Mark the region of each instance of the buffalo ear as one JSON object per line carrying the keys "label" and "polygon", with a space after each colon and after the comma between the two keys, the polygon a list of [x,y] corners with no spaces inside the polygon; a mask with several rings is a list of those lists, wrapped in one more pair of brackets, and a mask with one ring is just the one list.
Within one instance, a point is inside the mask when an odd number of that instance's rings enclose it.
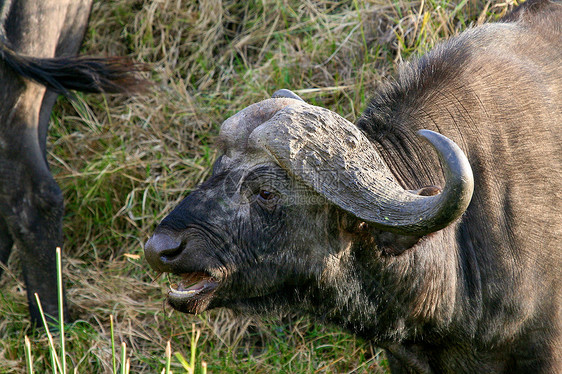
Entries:
{"label": "buffalo ear", "polygon": [[375,241],[379,250],[385,255],[392,256],[397,256],[401,254],[405,251],[411,248],[419,242],[421,238],[420,236],[401,235],[388,232],[379,232],[375,237]]}
{"label": "buffalo ear", "polygon": [[407,250],[415,246],[421,240],[421,236],[417,235],[402,235],[387,231],[383,231],[373,226],[366,222],[349,217],[344,217],[341,221],[341,229],[350,234],[357,240],[365,243],[369,243],[369,245],[362,248],[371,247],[375,244],[377,249],[384,256],[396,256],[400,255]]}

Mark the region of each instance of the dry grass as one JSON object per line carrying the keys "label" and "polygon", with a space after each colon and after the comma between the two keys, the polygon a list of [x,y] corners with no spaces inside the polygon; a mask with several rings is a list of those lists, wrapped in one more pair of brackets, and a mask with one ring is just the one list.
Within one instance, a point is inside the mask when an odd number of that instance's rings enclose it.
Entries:
{"label": "dry grass", "polygon": [[[61,99],[52,120],[49,158],[53,172],[64,192],[66,202],[65,231],[65,275],[74,322],[67,336],[69,359],[80,373],[111,373],[110,313],[117,318],[117,339],[126,342],[131,352],[131,373],[158,373],[164,366],[165,342],[171,338],[173,349],[187,354],[192,323],[202,330],[199,358],[208,361],[210,372],[309,373],[384,372],[384,362],[378,349],[334,328],[318,326],[305,318],[290,317],[261,321],[247,317],[235,317],[223,309],[194,317],[172,312],[163,306],[166,280],[153,281],[155,276],[143,259],[142,246],[154,227],[191,189],[205,179],[216,155],[212,143],[222,121],[247,105],[266,98],[278,88],[292,88],[308,101],[334,110],[350,120],[355,120],[365,106],[370,91],[395,70],[396,64],[414,54],[423,53],[439,40],[504,13],[511,3],[473,1],[456,4],[445,1],[397,1],[267,0],[241,2],[230,0],[187,1],[181,0],[119,1],[96,1],[84,47],[85,54],[126,55],[153,65],[157,88],[148,95],[132,98],[83,96],[74,104]],[[16,256],[12,256],[7,273],[1,278],[0,369],[2,373],[24,373],[23,336],[30,333],[24,292]],[[46,338],[36,334],[31,341],[37,372],[46,372],[49,364]]]}

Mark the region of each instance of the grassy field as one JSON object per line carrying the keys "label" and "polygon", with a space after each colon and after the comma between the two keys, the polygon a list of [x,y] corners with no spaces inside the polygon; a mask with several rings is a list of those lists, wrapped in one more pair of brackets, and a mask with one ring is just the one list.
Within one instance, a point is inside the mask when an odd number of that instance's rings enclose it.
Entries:
{"label": "grassy field", "polygon": [[[188,1],[184,0],[118,0],[96,1],[83,49],[85,54],[124,55],[152,64],[155,87],[147,96],[127,97],[78,96],[76,103],[60,98],[53,116],[48,149],[51,168],[64,193],[66,206],[65,220],[64,273],[74,323],[69,324],[66,336],[67,366],[79,373],[112,373],[110,315],[114,315],[116,340],[126,342],[132,373],[161,373],[166,343],[171,340],[172,350],[189,359],[192,326],[202,333],[197,345],[197,362],[207,361],[209,373],[362,373],[387,371],[383,353],[375,347],[333,327],[318,325],[304,316],[291,316],[263,319],[233,315],[227,310],[210,311],[198,316],[181,315],[163,305],[167,279],[154,280],[155,274],[143,259],[143,245],[155,226],[186,194],[206,178],[217,153],[212,145],[223,120],[250,104],[264,99],[280,88],[290,88],[310,103],[330,108],[353,122],[358,117],[380,81],[392,75],[400,61],[429,50],[435,43],[474,25],[500,17],[513,4],[512,0],[451,2],[431,0],[409,2],[400,0],[350,1],[318,0],[251,0],[244,2],[229,0]],[[0,282],[0,373],[26,373],[24,358],[24,335],[30,335],[35,373],[51,372],[47,338],[30,330],[25,294],[16,255],[12,257]],[[174,373],[184,372],[178,359],[172,361]]]}

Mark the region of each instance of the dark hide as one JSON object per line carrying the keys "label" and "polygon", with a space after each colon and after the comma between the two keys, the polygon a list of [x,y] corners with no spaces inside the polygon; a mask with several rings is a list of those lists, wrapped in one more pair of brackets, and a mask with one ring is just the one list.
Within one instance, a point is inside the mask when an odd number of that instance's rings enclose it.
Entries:
{"label": "dark hide", "polygon": [[402,66],[395,81],[379,89],[357,125],[374,145],[402,187],[422,194],[437,195],[444,184],[443,170],[433,150],[415,134],[418,129],[431,129],[455,141],[468,156],[475,180],[473,199],[462,217],[445,228],[421,237],[402,235],[380,229],[327,202],[292,177],[274,161],[251,149],[241,156],[232,152],[235,134],[220,135],[224,155],[215,163],[213,176],[166,217],[145,246],[146,259],[156,271],[182,275],[185,279],[172,286],[168,300],[175,309],[192,313],[219,306],[259,314],[278,310],[303,312],[345,328],[387,349],[393,373],[562,373],[562,196],[562,4],[545,1],[527,1],[501,22],[471,29],[439,46],[422,57]]}
{"label": "dark hide", "polygon": [[[59,188],[50,173],[46,160],[45,147],[49,117],[58,93],[69,94],[68,90],[78,90],[88,92],[131,92],[142,87],[141,81],[133,74],[139,67],[120,59],[84,58],[75,57],[84,34],[90,10],[91,0],[7,0],[0,2],[0,80],[1,84],[0,97],[0,261],[6,263],[14,244],[18,247],[28,296],[31,318],[34,323],[40,322],[40,316],[33,293],[39,293],[44,311],[51,316],[57,316],[55,248],[62,246],[62,229],[63,199]],[[69,313],[65,310],[66,319]]]}

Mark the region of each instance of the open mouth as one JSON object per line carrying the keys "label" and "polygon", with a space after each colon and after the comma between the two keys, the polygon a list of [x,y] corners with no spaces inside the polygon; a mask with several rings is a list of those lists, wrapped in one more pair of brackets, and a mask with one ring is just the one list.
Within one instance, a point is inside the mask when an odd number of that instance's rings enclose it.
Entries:
{"label": "open mouth", "polygon": [[168,303],[175,309],[187,313],[197,314],[205,310],[209,304],[219,283],[217,280],[205,273],[198,272],[196,273],[189,273],[181,274],[181,279],[179,282],[170,284],[170,289],[168,293]]}

